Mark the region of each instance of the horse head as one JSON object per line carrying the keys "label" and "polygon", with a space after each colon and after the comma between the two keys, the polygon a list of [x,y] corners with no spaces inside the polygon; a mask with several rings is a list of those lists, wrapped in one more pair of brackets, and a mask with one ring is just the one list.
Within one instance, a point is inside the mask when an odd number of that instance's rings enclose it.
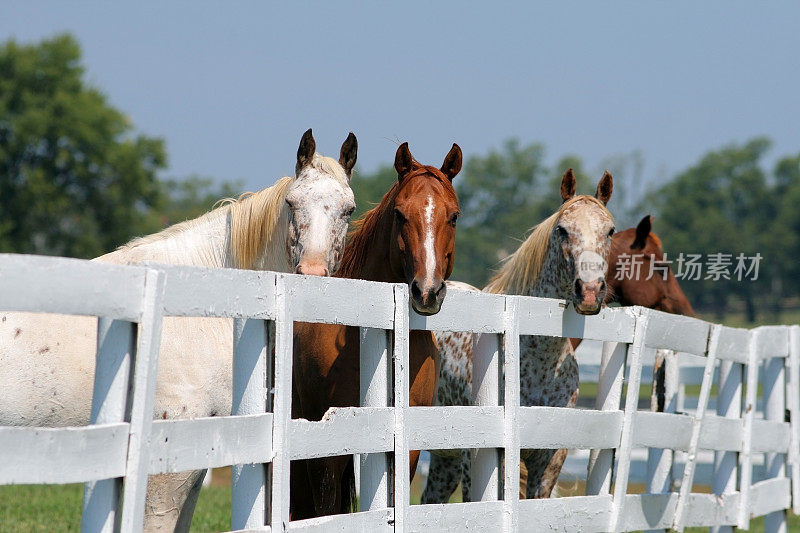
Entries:
{"label": "horse head", "polygon": [[316,145],[310,128],[302,137],[297,154],[296,174],[288,188],[285,199],[289,222],[286,243],[286,249],[292,271],[299,274],[329,276],[339,268],[351,214],[355,208],[354,196],[349,184],[357,156],[357,141],[352,131],[343,143],[338,161],[315,153]]}
{"label": "horse head", "polygon": [[[694,316],[693,309],[664,256],[660,238],[651,231],[652,220],[649,215],[643,218],[635,228],[630,228],[614,235],[609,261],[612,274],[609,281],[610,287],[609,295],[622,305],[639,305],[671,313]],[[621,256],[631,262],[635,261],[637,266],[626,272],[622,264]]]}
{"label": "horse head", "polygon": [[393,204],[393,220],[391,228],[389,258],[395,275],[409,284],[412,306],[419,314],[432,315],[439,311],[446,293],[445,281],[452,273],[454,257],[456,222],[459,215],[459,206],[452,181],[462,167],[462,152],[458,145],[453,145],[440,168],[420,164],[412,157],[407,143],[403,143],[396,152],[395,166],[398,176],[397,192]]}
{"label": "horse head", "polygon": [[576,182],[572,169],[568,169],[562,177],[561,192],[563,203],[550,235],[550,246],[560,251],[562,272],[566,273],[570,289],[569,294],[577,312],[586,315],[597,314],[600,310],[607,291],[606,277],[608,268],[607,260],[612,237],[615,231],[613,217],[605,207],[611,196],[613,188],[613,178],[607,170],[598,184],[595,196],[575,196]]}

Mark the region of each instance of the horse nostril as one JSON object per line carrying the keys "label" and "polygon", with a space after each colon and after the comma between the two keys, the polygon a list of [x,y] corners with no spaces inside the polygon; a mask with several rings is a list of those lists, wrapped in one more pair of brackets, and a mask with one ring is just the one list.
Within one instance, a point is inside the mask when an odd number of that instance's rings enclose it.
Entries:
{"label": "horse nostril", "polygon": [[436,295],[437,296],[438,296],[443,293],[446,289],[446,284],[445,282],[441,282],[440,286],[438,288],[435,293]]}
{"label": "horse nostril", "polygon": [[422,293],[416,280],[412,282],[411,287],[411,294],[413,298],[417,300],[421,300],[422,298]]}
{"label": "horse nostril", "polygon": [[576,279],[575,282],[575,294],[579,296],[583,295],[582,294],[582,283],[580,279]]}
{"label": "horse nostril", "polygon": [[600,292],[604,291],[606,288],[606,284],[605,280],[602,280],[600,284]]}

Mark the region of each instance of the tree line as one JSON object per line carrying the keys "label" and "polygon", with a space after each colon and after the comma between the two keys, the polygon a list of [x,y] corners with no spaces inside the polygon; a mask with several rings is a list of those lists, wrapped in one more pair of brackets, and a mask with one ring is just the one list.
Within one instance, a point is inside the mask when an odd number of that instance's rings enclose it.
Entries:
{"label": "tree line", "polygon": [[[610,206],[619,230],[630,227],[645,215],[654,215],[654,229],[661,238],[669,260],[678,260],[680,254],[729,256],[733,264],[738,254],[761,257],[757,279],[737,280],[735,276],[680,280],[694,308],[722,313],[739,305],[753,322],[761,312],[778,321],[782,310],[800,297],[798,284],[800,236],[800,153],[781,157],[771,169],[765,163],[771,140],[761,137],[737,144],[730,144],[706,153],[692,166],[657,184],[643,174],[643,155],[638,152],[610,156],[595,169],[587,169],[579,155],[565,154],[549,166],[544,145],[509,139],[501,147],[467,159],[455,183],[462,211],[457,233],[455,278],[481,287],[505,257],[516,249],[532,227],[560,205],[559,186],[562,172],[573,167],[578,183],[578,193],[591,193],[590,186],[607,167],[614,175],[615,191]],[[197,176],[164,179],[167,155],[164,140],[135,133],[127,115],[112,106],[104,94],[86,82],[79,43],[70,35],[60,35],[36,44],[20,44],[12,40],[0,45],[0,251],[9,252],[94,257],[113,249],[135,236],[151,233],[169,225],[204,213],[220,198],[238,195],[242,183]],[[397,176],[392,166],[387,164],[369,173],[356,170],[352,182],[358,208],[356,216],[376,204]]]}

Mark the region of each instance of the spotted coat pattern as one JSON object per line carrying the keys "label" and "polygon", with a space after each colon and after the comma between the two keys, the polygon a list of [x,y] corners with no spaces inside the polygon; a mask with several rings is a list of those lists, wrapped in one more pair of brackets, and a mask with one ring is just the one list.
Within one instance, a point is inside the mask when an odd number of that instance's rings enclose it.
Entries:
{"label": "spotted coat pattern", "polygon": [[[569,232],[566,241],[555,230],[551,235],[547,253],[540,275],[526,295],[573,300],[575,281],[575,261],[582,251],[589,250],[607,258],[611,239],[607,230],[614,225],[609,216],[598,209],[590,215],[578,212],[582,203],[577,203],[572,210],[566,209],[558,224]],[[520,336],[520,406],[575,407],[578,396],[578,365],[568,339],[538,336]],[[471,405],[473,341],[473,334],[466,332],[435,332],[441,359],[441,368],[437,393],[437,405]],[[469,450],[437,450],[431,452],[431,462],[427,482],[422,497],[422,503],[446,503],[461,480],[463,501],[470,501],[471,465]],[[524,450],[521,456],[528,471],[526,494],[528,498],[547,498],[551,494],[566,456],[566,450]],[[467,284],[447,281],[449,288],[459,290],[479,290]]]}

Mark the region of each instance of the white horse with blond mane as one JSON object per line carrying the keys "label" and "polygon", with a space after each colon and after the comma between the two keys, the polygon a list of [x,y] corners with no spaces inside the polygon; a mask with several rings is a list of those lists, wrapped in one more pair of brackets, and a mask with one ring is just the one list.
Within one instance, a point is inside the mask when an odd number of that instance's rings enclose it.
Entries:
{"label": "white horse with blond mane", "polygon": [[[350,217],[356,204],[349,183],[357,154],[357,140],[351,132],[341,148],[339,161],[315,153],[316,146],[310,129],[302,136],[297,155],[296,176],[282,178],[270,188],[232,200],[196,219],[177,224],[157,234],[136,239],[95,261],[119,264],[136,264],[148,261],[178,265],[265,270],[329,276],[338,269]],[[19,313],[8,313],[0,315],[0,382],[4,387],[0,399],[0,425],[69,426],[89,424],[93,385],[97,329],[97,319],[89,317]],[[231,319],[193,318],[165,318],[163,325],[154,414],[155,418],[188,418],[231,414],[233,330]],[[152,476],[148,482],[145,530],[188,531],[204,471]]]}

